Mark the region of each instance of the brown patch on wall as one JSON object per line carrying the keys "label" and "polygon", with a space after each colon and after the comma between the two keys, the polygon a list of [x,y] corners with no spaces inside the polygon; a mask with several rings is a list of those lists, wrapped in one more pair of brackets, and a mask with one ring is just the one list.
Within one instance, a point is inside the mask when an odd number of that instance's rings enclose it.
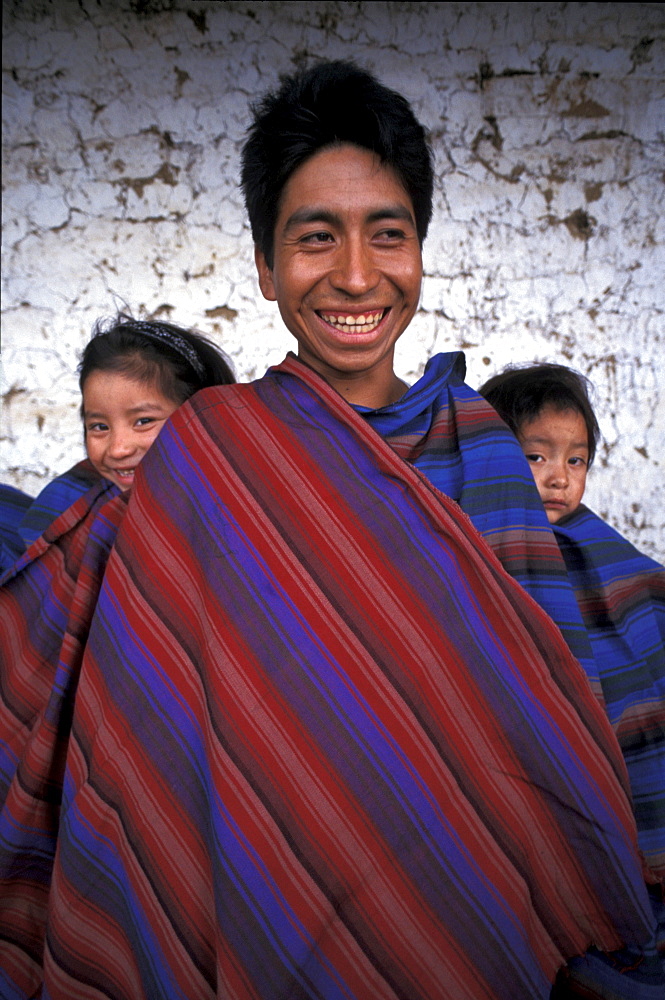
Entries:
{"label": "brown patch on wall", "polygon": [[650,38],[643,38],[633,49],[631,53],[631,57],[635,65],[639,65],[650,61],[652,57],[651,50],[654,40]]}
{"label": "brown patch on wall", "polygon": [[160,180],[165,184],[169,186],[177,186],[177,178],[181,168],[168,163],[164,162],[159,169],[153,176],[152,180]]}
{"label": "brown patch on wall", "polygon": [[606,108],[597,102],[591,99],[584,99],[575,104],[570,106],[567,110],[562,112],[562,117],[595,118],[609,116],[611,112]]}
{"label": "brown patch on wall", "polygon": [[208,30],[207,23],[207,18],[205,10],[201,11],[196,11],[188,10],[186,13],[198,31],[202,34],[206,34]]}
{"label": "brown patch on wall", "polygon": [[2,394],[2,399],[6,404],[10,404],[13,399],[18,396],[22,395],[26,395],[28,390],[22,387],[11,386],[6,392]]}
{"label": "brown patch on wall", "polygon": [[129,8],[134,11],[138,17],[143,17],[147,18],[171,10],[173,6],[172,0],[129,0]]}
{"label": "brown patch on wall", "polygon": [[576,239],[588,240],[593,234],[595,225],[597,220],[582,209],[578,209],[562,220],[570,233]]}
{"label": "brown patch on wall", "polygon": [[472,142],[471,147],[472,151],[477,154],[478,148],[483,141],[489,142],[495,150],[501,151],[503,147],[503,140],[498,125],[497,120],[495,116],[486,116],[484,120],[490,128],[481,127]]}
{"label": "brown patch on wall", "polygon": [[471,150],[477,161],[483,165],[488,172],[499,179],[512,183],[517,183],[526,169],[525,164],[520,162],[514,165],[509,172],[503,172],[480,152],[483,143],[489,143],[497,153],[501,153],[503,146],[503,139],[495,116],[491,115],[484,118],[486,125],[480,128],[471,144]]}
{"label": "brown patch on wall", "polygon": [[210,262],[197,272],[191,272],[188,270],[183,271],[183,277],[186,282],[195,279],[210,277],[215,271],[215,263]]}
{"label": "brown patch on wall", "polygon": [[477,78],[480,90],[484,90],[485,84],[495,76],[493,68],[491,64],[487,62],[482,62],[479,64]]}
{"label": "brown patch on wall", "polygon": [[235,310],[225,305],[205,310],[205,315],[210,319],[221,318],[230,321],[234,320],[238,314],[237,310]]}
{"label": "brown patch on wall", "polygon": [[174,310],[173,306],[167,303],[162,303],[151,313],[147,314],[149,319],[156,319],[161,316],[166,315],[168,321],[170,318],[171,314]]}
{"label": "brown patch on wall", "polygon": [[174,67],[174,72],[176,76],[176,80],[175,97],[179,99],[182,95],[182,90],[184,83],[191,79],[191,78],[188,72],[177,67]]}
{"label": "brown patch on wall", "polygon": [[115,186],[119,186],[125,190],[130,189],[134,191],[138,198],[142,198],[146,187],[158,181],[170,186],[175,187],[178,182],[178,176],[181,168],[163,161],[161,166],[153,175],[146,177],[138,177],[134,178],[122,177],[117,180],[110,181]]}
{"label": "brown patch on wall", "polygon": [[577,138],[575,141],[577,142],[593,140],[601,140],[623,138],[628,137],[627,133],[621,130],[615,129],[612,129],[602,132],[595,130],[585,133]]}
{"label": "brown patch on wall", "polygon": [[602,182],[585,183],[584,192],[586,201],[591,202],[599,200],[602,196],[603,184]]}

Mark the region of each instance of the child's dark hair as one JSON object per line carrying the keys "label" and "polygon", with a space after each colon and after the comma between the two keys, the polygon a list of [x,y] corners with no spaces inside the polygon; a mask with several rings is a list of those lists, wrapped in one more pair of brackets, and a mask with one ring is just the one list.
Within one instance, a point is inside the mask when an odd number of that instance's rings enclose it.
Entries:
{"label": "child's dark hair", "polygon": [[550,363],[542,363],[522,367],[510,366],[484,383],[478,391],[487,400],[517,437],[523,424],[536,418],[545,406],[551,406],[560,411],[571,410],[580,414],[584,420],[587,430],[589,458],[588,465],[592,464],[600,434],[600,430],[589,397],[590,382],[584,375],[566,366]]}
{"label": "child's dark hair", "polygon": [[121,312],[112,320],[100,320],[95,324],[92,337],[84,349],[78,370],[81,393],[88,377],[96,370],[123,374],[140,382],[154,381],[164,397],[181,404],[200,389],[215,385],[235,383],[235,377],[229,361],[215,345],[201,334],[166,322],[137,320]]}
{"label": "child's dark hair", "polygon": [[393,170],[409,195],[414,209],[417,232],[421,245],[426,235],[432,212],[433,173],[432,158],[425,131],[415,117],[409,103],[403,96],[381,84],[372,74],[347,61],[328,61],[288,77],[277,91],[267,94],[253,109],[254,118],[242,154],[242,185],[254,241],[264,255],[269,268],[273,268],[274,232],[283,188],[295,170],[316,153],[327,147],[348,143],[375,152],[381,162]]}

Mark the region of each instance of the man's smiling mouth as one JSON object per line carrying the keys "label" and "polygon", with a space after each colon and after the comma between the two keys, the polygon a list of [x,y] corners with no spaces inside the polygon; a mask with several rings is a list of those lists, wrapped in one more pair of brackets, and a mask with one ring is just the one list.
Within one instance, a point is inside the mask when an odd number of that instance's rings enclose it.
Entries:
{"label": "man's smiling mouth", "polygon": [[387,313],[389,309],[369,310],[357,315],[341,312],[318,311],[318,315],[327,323],[343,333],[368,333],[373,331],[380,323]]}

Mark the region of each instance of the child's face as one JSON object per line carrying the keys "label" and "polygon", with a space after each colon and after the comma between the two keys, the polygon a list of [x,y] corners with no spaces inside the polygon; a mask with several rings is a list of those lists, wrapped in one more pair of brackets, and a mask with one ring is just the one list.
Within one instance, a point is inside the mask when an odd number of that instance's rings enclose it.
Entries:
{"label": "child's face", "polygon": [[549,404],[543,408],[535,419],[524,423],[518,432],[518,438],[529,463],[550,524],[555,524],[563,517],[574,512],[581,502],[585,487],[589,456],[587,428],[581,413],[569,409],[559,410]]}
{"label": "child's face", "polygon": [[164,423],[178,406],[176,402],[163,396],[154,383],[138,381],[122,374],[97,370],[92,372],[83,385],[83,414],[86,448],[89,459],[100,474],[126,490],[132,485],[136,468],[154,441]]}

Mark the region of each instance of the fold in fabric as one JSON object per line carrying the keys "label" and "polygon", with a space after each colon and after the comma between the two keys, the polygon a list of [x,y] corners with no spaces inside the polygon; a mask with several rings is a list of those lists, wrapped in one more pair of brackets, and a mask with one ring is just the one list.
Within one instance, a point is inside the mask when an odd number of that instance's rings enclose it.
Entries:
{"label": "fold in fabric", "polygon": [[566,572],[566,568],[545,513],[530,468],[514,435],[484,398],[464,383],[466,365],[462,351],[433,356],[428,362],[423,376],[399,401],[376,412],[356,406],[367,422],[388,442],[398,455],[418,468],[436,488],[459,503],[507,570],[556,622],[568,644],[583,667],[597,695],[602,699],[599,678],[586,630]]}
{"label": "fold in fabric", "polygon": [[[259,382],[203,391],[176,413],[143,463],[97,599],[98,564],[87,589],[78,573],[77,608],[92,618],[76,692],[46,933],[43,997],[192,998],[356,997],[460,1000],[546,998],[558,967],[593,943],[605,951],[647,940],[652,929],[623,762],[608,720],[555,626],[504,570],[462,511],[406,462],[319,377],[291,358]],[[60,651],[60,665],[79,662],[84,626]],[[102,503],[88,532],[89,542],[122,501]],[[29,967],[19,941],[10,956],[14,983]]]}
{"label": "fold in fabric", "polygon": [[641,849],[652,871],[663,879],[665,875],[665,569],[636,548],[585,506],[581,505],[577,511],[554,526],[554,532],[562,552],[590,639],[599,673],[607,712],[616,734],[628,768]]}

